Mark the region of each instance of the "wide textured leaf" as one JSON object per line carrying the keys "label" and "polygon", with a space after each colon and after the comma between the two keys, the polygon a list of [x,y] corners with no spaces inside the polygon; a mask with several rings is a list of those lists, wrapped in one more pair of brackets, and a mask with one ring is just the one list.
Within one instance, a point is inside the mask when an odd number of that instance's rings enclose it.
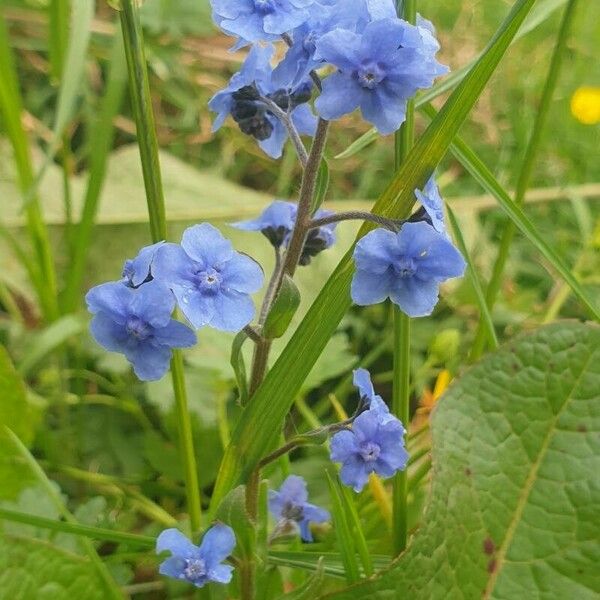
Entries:
{"label": "wide textured leaf", "polygon": [[[350,305],[350,285],[353,272],[351,249],[327,282],[293,337],[245,411],[233,434],[231,443],[225,455],[213,497],[213,508],[239,480],[250,472],[275,442],[272,432],[280,429],[295,397]],[[519,0],[493,38],[486,51],[453,93],[435,119],[419,140],[403,165],[394,176],[389,186],[375,205],[373,212],[393,218],[406,218],[415,202],[414,190],[422,187],[448,149],[531,8],[536,0]],[[363,235],[370,228],[366,225],[361,231]]]}
{"label": "wide textured leaf", "polygon": [[359,585],[328,597],[337,600],[409,598],[419,600],[455,598],[478,599],[594,599],[600,596],[600,479],[600,326],[571,322],[553,324],[514,341],[488,357],[465,374],[440,401],[432,420],[433,483],[429,505],[420,529],[405,554],[383,575],[365,585]]}
{"label": "wide textured leaf", "polygon": [[77,599],[94,600],[103,600],[106,596],[102,581],[90,561],[59,549],[43,541],[8,536],[0,534],[0,600],[31,599],[73,600]]}

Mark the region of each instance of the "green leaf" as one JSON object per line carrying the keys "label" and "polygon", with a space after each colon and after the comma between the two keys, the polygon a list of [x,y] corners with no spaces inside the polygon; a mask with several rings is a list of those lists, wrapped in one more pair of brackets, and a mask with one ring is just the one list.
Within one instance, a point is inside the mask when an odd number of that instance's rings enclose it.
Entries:
{"label": "green leaf", "polygon": [[356,553],[355,540],[352,531],[352,526],[353,518],[344,497],[344,493],[336,476],[334,481],[327,472],[327,480],[329,485],[332,513],[334,528],[337,540],[337,544],[344,567],[345,576],[348,583],[351,584],[359,581],[360,577],[359,567]]}
{"label": "green leaf", "polygon": [[294,590],[282,596],[280,596],[278,600],[313,600],[322,589],[325,578],[324,564],[324,559],[322,556],[318,562],[313,576],[308,579],[305,583]]}
{"label": "green leaf", "polygon": [[[224,496],[238,481],[249,473],[274,444],[273,431],[279,431],[290,408],[305,379],[350,306],[350,286],[354,268],[351,248],[325,285],[285,349],[267,376],[245,411],[232,435],[232,441],[225,454],[213,496],[213,506],[217,505]],[[418,141],[407,159],[373,209],[377,213],[392,218],[406,218],[415,202],[414,190],[422,187],[448,149],[454,137],[464,122],[535,0],[518,0],[481,58],[450,97],[434,121]],[[369,231],[369,225],[361,228],[361,235]]]}
{"label": "green leaf", "polygon": [[231,357],[230,362],[234,372],[239,393],[239,402],[243,405],[247,404],[248,394],[247,372],[244,357],[242,352],[242,348],[248,337],[243,331],[235,336],[231,349]]}
{"label": "green leaf", "polygon": [[[30,407],[27,400],[27,394],[24,382],[14,367],[6,349],[0,345],[0,429],[4,426],[14,431],[26,445],[30,444],[33,438],[32,416]],[[0,488],[2,484],[0,479]]]}
{"label": "green leaf", "polygon": [[301,297],[298,288],[290,276],[284,275],[280,290],[266,320],[263,331],[263,335],[268,339],[274,339],[282,337],[287,330],[300,305]]}
{"label": "green leaf", "polygon": [[72,600],[76,599],[99,600],[106,598],[106,593],[102,582],[91,562],[76,555],[64,551],[43,541],[3,535],[0,532],[0,600],[29,599],[50,600]]}
{"label": "green leaf", "polygon": [[422,526],[404,555],[378,579],[332,596],[332,600],[381,600],[392,597],[426,600],[433,598],[533,599],[552,598],[596,599],[600,593],[600,573],[597,567],[600,560],[600,522],[597,509],[600,504],[600,438],[600,326],[574,323],[557,323],[520,338],[485,358],[461,378],[443,397],[433,415],[432,428],[434,475],[428,509],[422,520]]}
{"label": "green leaf", "polygon": [[247,559],[253,557],[256,544],[256,529],[250,518],[246,508],[246,486],[238,486],[227,495],[221,504],[216,514],[216,519],[228,525],[234,530],[236,537],[236,547],[234,551],[234,555],[243,559]]}

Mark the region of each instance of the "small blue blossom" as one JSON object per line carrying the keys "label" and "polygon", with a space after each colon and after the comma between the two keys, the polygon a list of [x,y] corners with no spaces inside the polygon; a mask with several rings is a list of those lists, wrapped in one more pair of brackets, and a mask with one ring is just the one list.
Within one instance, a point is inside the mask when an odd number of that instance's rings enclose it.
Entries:
{"label": "small blue blossom", "polygon": [[358,32],[362,31],[370,21],[383,18],[396,16],[396,10],[392,0],[354,0],[350,3],[345,0],[334,0],[325,3],[316,10],[312,10],[309,19],[289,34],[292,44],[284,58],[277,66],[274,71],[273,78],[280,86],[296,85],[309,76],[310,72],[318,68],[323,64],[323,60],[315,57],[317,41],[324,35],[336,29],[341,29]]}
{"label": "small blue blossom", "polygon": [[356,492],[360,492],[366,484],[371,473],[375,473],[384,479],[393,476],[396,472],[405,468],[408,460],[408,454],[404,446],[404,438],[405,430],[401,422],[394,417],[382,419],[379,411],[371,409],[362,413],[354,420],[351,430],[344,430],[337,433],[331,438],[331,460],[341,464],[340,478],[344,484],[352,487]]}
{"label": "small blue blossom", "polygon": [[280,523],[295,523],[299,528],[301,537],[304,541],[312,542],[313,538],[310,529],[310,522],[322,523],[331,519],[328,511],[312,504],[308,503],[308,495],[306,483],[302,477],[290,475],[283,483],[279,491],[269,490],[269,510]]}
{"label": "small blue blossom", "polygon": [[[246,231],[260,231],[271,243],[275,247],[288,246],[297,216],[297,203],[276,200],[267,207],[257,219],[231,224],[238,229]],[[337,223],[331,223],[309,231],[300,260],[300,265],[308,265],[312,258],[335,243],[335,230]],[[319,209],[313,216],[317,219],[329,216],[334,212],[323,209]]]}
{"label": "small blue blossom", "polygon": [[181,245],[168,243],[162,246],[154,259],[153,272],[155,279],[163,282],[172,290],[183,313],[195,328],[199,328],[208,325],[219,330],[230,331],[239,331],[253,319],[255,312],[255,307],[250,295],[260,290],[263,284],[264,275],[260,266],[248,256],[235,251],[231,243],[214,227],[206,223],[188,228],[184,233]]}
{"label": "small blue blossom", "polygon": [[443,201],[434,177],[432,176],[428,181],[423,190],[415,190],[415,195],[417,199],[423,206],[429,218],[434,229],[440,233],[446,233],[446,229],[444,219]]}
{"label": "small blue blossom", "polygon": [[316,44],[316,57],[334,65],[339,70],[323,81],[323,91],[315,103],[316,110],[324,119],[333,120],[360,108],[364,118],[374,124],[381,134],[388,134],[397,130],[405,120],[407,102],[420,89],[430,88],[437,76],[447,72],[447,68],[436,61],[435,56],[439,45],[427,28],[414,26],[398,18],[386,18],[368,23],[361,34],[339,28],[321,37]]}
{"label": "small blue blossom", "polygon": [[105,283],[90,290],[86,297],[88,309],[94,316],[90,326],[91,333],[97,342],[107,350],[124,354],[133,367],[138,378],[144,381],[158,380],[167,372],[173,348],[184,348],[193,346],[196,342],[196,336],[187,326],[171,318],[175,305],[175,299],[169,289],[161,283],[153,281],[134,289],[120,282]]}
{"label": "small blue blossom", "polygon": [[304,23],[310,17],[310,7],[315,4],[315,0],[211,0],[214,22],[228,34],[238,36],[245,42],[274,41],[279,38],[282,34],[290,31]]}
{"label": "small blue blossom", "polygon": [[155,551],[159,554],[167,550],[173,555],[160,564],[159,572],[163,575],[180,580],[185,580],[199,588],[210,582],[225,584],[229,583],[232,578],[233,567],[223,563],[232,552],[236,544],[234,532],[228,525],[218,524],[212,527],[205,533],[200,546],[196,546],[177,529],[168,529],[162,532],[157,539]]}
{"label": "small blue blossom", "polygon": [[252,47],[240,71],[232,77],[227,87],[213,96],[209,102],[209,108],[217,114],[212,131],[217,131],[223,124],[228,115],[231,115],[243,132],[255,138],[265,153],[273,158],[277,158],[281,156],[288,133],[283,123],[274,116],[263,99],[268,99],[277,105],[281,110],[288,112],[295,127],[300,134],[315,135],[317,120],[306,103],[310,100],[312,92],[312,81],[302,80],[289,87],[278,86],[273,80],[273,70],[270,63],[274,50],[271,44],[265,47],[257,46]]}
{"label": "small blue blossom", "polygon": [[365,368],[360,368],[353,371],[353,384],[358,388],[361,400],[366,407],[378,414],[383,423],[395,418],[390,412],[389,408],[381,396],[375,393],[370,374]]}
{"label": "small blue blossom", "polygon": [[410,223],[404,224],[398,233],[383,229],[377,229],[364,236],[357,244],[354,254],[356,269],[351,288],[352,300],[359,305],[368,305],[380,303],[389,297],[403,312],[412,317],[429,316],[437,303],[440,283],[448,279],[463,276],[466,264],[460,253],[445,236],[434,230],[432,226],[424,222]]}
{"label": "small blue blossom", "polygon": [[154,258],[158,250],[165,242],[159,242],[152,245],[142,248],[138,254],[134,259],[127,260],[124,265],[122,274],[123,282],[130,287],[136,288],[145,283],[151,282],[153,278],[151,269]]}

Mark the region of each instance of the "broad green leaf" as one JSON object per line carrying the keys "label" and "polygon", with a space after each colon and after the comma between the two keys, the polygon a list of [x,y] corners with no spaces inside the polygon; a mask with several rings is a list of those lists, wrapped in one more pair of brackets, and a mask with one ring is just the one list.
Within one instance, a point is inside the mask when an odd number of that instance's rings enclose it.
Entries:
{"label": "broad green leaf", "polygon": [[381,600],[393,597],[426,600],[434,598],[533,599],[552,598],[586,600],[599,598],[600,520],[597,515],[600,504],[600,438],[600,326],[568,322],[555,324],[513,341],[469,370],[442,398],[432,418],[434,473],[429,505],[421,526],[405,554],[381,578],[330,597],[334,600]]}
{"label": "broad green leaf", "polygon": [[267,318],[263,330],[263,335],[268,339],[274,339],[282,337],[287,330],[300,305],[301,297],[297,286],[289,275],[284,275],[281,287]]}
{"label": "broad green leaf", "polygon": [[[27,400],[27,393],[25,385],[21,377],[15,368],[6,349],[0,344],[0,428],[7,427],[14,431],[27,445],[31,443],[33,436],[33,430],[31,408]],[[3,484],[0,480],[0,488]]]}
{"label": "broad green leaf", "polygon": [[[269,373],[241,418],[233,434],[230,446],[226,452],[216,485],[213,500],[215,506],[233,486],[253,469],[274,443],[272,432],[280,430],[296,394],[351,304],[349,291],[353,272],[352,247],[325,285],[284,351]],[[387,189],[375,205],[373,211],[391,218],[406,218],[415,200],[414,190],[422,187],[448,149],[527,14],[536,0],[519,0],[494,37],[487,50],[450,97],[436,118],[418,141],[402,167],[395,175]],[[364,234],[370,228],[366,225],[360,232]]]}
{"label": "broad green leaf", "polygon": [[0,600],[30,599],[49,600],[104,600],[106,596],[102,581],[91,562],[76,555],[66,552],[43,541],[7,536],[0,533]]}

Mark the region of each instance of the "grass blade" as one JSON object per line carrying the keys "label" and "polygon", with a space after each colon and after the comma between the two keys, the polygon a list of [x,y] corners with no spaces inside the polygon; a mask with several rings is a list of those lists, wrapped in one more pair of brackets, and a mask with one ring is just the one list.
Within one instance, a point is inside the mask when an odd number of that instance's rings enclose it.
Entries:
{"label": "grass blade", "polygon": [[[303,383],[351,304],[349,291],[354,269],[351,248],[327,282],[288,344],[244,412],[233,434],[231,443],[225,454],[213,494],[212,505],[213,510],[240,478],[247,476],[274,444],[273,431],[279,431],[290,408]],[[375,206],[374,212],[393,218],[406,218],[415,202],[414,190],[422,187],[446,152],[505,52],[535,0],[519,0],[494,37],[486,52],[452,95],[436,119],[418,141],[407,159]],[[361,231],[362,236],[370,228],[366,226]]]}
{"label": "grass blade", "polygon": [[455,215],[451,208],[447,206],[448,214],[453,233],[459,249],[465,258],[468,267],[467,273],[476,296],[480,312],[480,320],[481,326],[484,330],[491,348],[496,349],[499,345],[493,322],[477,272],[470,253],[466,245],[459,225]]}

